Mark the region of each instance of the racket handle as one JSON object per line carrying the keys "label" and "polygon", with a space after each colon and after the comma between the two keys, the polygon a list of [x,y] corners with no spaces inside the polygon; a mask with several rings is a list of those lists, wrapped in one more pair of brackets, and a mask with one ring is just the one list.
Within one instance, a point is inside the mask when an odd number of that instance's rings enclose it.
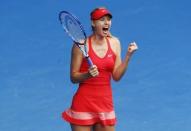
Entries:
{"label": "racket handle", "polygon": [[86,57],[89,67],[92,67],[93,65],[93,63],[90,57],[88,57],[90,56]]}

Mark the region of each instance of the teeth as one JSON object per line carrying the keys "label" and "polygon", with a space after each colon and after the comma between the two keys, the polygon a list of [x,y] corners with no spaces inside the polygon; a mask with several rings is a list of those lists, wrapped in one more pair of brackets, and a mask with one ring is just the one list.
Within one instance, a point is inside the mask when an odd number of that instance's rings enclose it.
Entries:
{"label": "teeth", "polygon": [[106,34],[108,33],[108,30],[103,30],[103,33]]}
{"label": "teeth", "polygon": [[106,34],[107,36],[109,29],[108,27],[103,27],[102,29],[104,34]]}
{"label": "teeth", "polygon": [[104,31],[107,31],[109,29],[107,28],[103,28]]}

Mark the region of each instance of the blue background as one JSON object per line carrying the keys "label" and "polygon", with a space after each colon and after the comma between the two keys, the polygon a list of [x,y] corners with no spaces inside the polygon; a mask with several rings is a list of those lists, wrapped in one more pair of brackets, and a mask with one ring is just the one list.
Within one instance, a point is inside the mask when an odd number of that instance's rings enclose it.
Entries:
{"label": "blue background", "polygon": [[0,96],[0,131],[70,131],[70,125],[61,119],[61,112],[70,106],[71,100],[73,95],[77,89],[77,85],[73,85],[70,81],[69,76],[71,41],[64,32],[58,20],[58,13],[64,9],[75,14],[82,22],[88,34],[91,33],[89,14],[91,10],[96,7],[103,6],[107,7],[113,14],[112,25],[112,34],[120,39],[122,48],[122,56],[124,57],[127,49],[128,43],[132,41],[136,41],[139,47],[129,64],[128,70],[120,82],[113,82],[113,88],[115,108],[118,121],[116,128],[117,131],[191,131],[191,96],[191,63],[190,59],[191,55],[191,40],[190,36],[191,32],[191,9],[189,0],[146,0],[119,0],[115,1],[109,0],[98,0],[94,1],[86,0],[62,0],[58,1],[48,0],[24,0],[10,1],[1,0],[0,9]]}

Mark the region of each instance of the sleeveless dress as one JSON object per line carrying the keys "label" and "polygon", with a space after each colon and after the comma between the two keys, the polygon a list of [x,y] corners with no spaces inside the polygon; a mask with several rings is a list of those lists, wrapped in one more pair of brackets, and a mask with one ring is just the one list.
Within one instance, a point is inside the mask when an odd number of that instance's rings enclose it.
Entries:
{"label": "sleeveless dress", "polygon": [[[79,87],[77,91],[73,97],[72,103],[70,108],[63,112],[62,115],[63,119],[70,123],[78,125],[92,125],[98,123],[102,124],[103,125],[115,125],[116,121],[116,118],[114,110],[112,95],[112,90],[110,80],[111,82],[111,75],[114,65],[116,57],[115,53],[111,49],[109,40],[106,38],[108,49],[104,57],[102,59],[98,56],[97,56],[92,47],[91,37],[89,37],[89,52],[88,50],[89,55],[92,60],[93,63],[98,67],[99,75],[95,77],[86,80],[79,84]],[[82,64],[80,68],[80,72],[87,72],[88,70],[88,65],[86,60],[84,57]]]}

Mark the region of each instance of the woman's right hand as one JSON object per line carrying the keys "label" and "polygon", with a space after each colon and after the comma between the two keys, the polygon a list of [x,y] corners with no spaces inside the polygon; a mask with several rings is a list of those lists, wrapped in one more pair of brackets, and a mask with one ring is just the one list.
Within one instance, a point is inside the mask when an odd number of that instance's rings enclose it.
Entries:
{"label": "woman's right hand", "polygon": [[95,77],[99,75],[99,73],[98,69],[96,65],[94,65],[88,69],[89,74],[93,77]]}

